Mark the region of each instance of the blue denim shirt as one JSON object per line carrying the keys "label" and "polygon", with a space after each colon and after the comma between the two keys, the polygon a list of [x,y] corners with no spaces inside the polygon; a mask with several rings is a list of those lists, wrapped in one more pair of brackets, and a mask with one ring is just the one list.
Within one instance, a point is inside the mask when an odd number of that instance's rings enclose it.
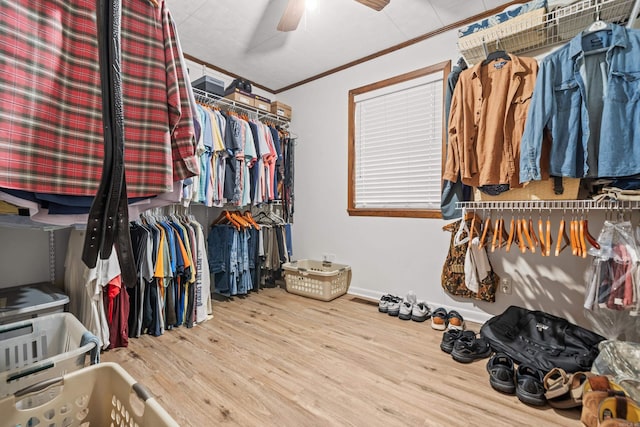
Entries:
{"label": "blue denim shirt", "polygon": [[[540,166],[541,149],[545,128],[551,131],[552,141],[549,171],[553,176],[584,177],[589,173],[588,163],[596,159],[588,159],[589,154],[597,156],[597,177],[616,177],[640,174],[640,31],[627,29],[611,23],[608,30],[576,36],[565,46],[548,56],[541,62],[521,144],[520,183],[541,179]],[[603,72],[602,117],[590,117],[586,99],[585,47],[596,38],[600,38],[606,51],[600,54],[605,58]],[[587,146],[590,135],[590,120],[601,120],[599,138],[595,137],[597,149],[590,153]]]}

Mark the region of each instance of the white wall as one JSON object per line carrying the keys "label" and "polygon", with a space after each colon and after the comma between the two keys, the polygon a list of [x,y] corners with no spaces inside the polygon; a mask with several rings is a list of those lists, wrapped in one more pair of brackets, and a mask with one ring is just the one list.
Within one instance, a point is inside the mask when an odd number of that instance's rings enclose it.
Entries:
{"label": "white wall", "polygon": [[[559,257],[544,258],[537,254],[521,254],[516,251],[491,254],[490,260],[499,276],[512,278],[513,294],[499,294],[494,304],[453,297],[442,291],[440,277],[451,235],[441,229],[448,221],[436,219],[390,218],[349,216],[347,210],[348,90],[446,60],[457,61],[456,36],[453,31],[279,94],[279,99],[293,107],[292,129],[299,137],[296,152],[294,254],[297,259],[321,259],[324,253],[336,254],[336,262],[349,264],[354,272],[349,293],[376,298],[385,293],[404,295],[411,289],[434,308],[440,306],[457,309],[468,319],[483,321],[512,304],[538,309],[562,316],[585,326],[589,326],[582,313],[584,281],[583,276],[589,260],[578,259],[565,250]],[[590,217],[593,233],[597,233],[602,222]],[[553,213],[552,218],[555,230],[559,221],[558,213]]]}

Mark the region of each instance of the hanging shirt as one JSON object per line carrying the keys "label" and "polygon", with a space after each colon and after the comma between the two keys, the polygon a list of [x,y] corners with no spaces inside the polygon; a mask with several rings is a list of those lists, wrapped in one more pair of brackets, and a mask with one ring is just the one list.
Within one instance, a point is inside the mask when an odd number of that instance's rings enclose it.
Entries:
{"label": "hanging shirt", "polygon": [[[587,176],[612,177],[630,176],[640,173],[640,133],[637,129],[640,117],[640,32],[610,23],[608,30],[576,36],[566,45],[544,58],[540,65],[540,70],[522,138],[522,149],[520,181],[525,182],[541,179],[541,168],[548,164],[550,175],[579,178]],[[550,131],[552,140],[550,159],[546,162],[541,157],[543,136],[546,131]]]}
{"label": "hanging shirt", "polygon": [[[46,193],[88,196],[96,195],[102,171],[104,147],[96,17],[96,2],[85,0],[72,0],[61,2],[16,0],[0,3],[3,30],[0,34],[0,133],[0,187]],[[122,55],[121,60],[125,141],[125,167],[129,197],[151,196],[172,190],[173,182],[198,174],[194,121],[189,94],[191,90],[181,59],[182,53],[171,16],[164,0],[158,0],[159,8],[146,1],[123,2],[121,41]]]}
{"label": "hanging shirt", "polygon": [[501,59],[485,65],[478,63],[472,68],[461,73],[452,98],[449,122],[449,140],[443,178],[454,183],[460,178],[464,184],[475,187],[484,185],[507,184],[512,188],[521,187],[519,180],[520,152],[520,141],[525,124],[525,120],[535,81],[538,67],[535,59],[510,55],[510,60]]}

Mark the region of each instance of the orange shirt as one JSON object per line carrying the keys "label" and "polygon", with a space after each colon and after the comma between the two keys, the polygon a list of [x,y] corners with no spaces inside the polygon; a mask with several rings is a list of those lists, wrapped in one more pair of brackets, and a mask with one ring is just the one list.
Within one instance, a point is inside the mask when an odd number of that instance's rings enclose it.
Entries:
{"label": "orange shirt", "polygon": [[448,127],[449,140],[445,170],[443,178],[456,183],[459,173],[463,183],[473,187],[496,184],[508,184],[513,188],[521,187],[519,181],[520,143],[539,65],[535,59],[510,55],[511,60],[499,59],[485,65],[478,63],[472,68],[461,73],[453,94]]}

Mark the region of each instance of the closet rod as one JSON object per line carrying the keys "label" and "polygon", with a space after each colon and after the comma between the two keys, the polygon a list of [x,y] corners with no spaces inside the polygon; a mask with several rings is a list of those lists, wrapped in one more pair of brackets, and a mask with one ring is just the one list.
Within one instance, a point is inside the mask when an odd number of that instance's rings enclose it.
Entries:
{"label": "closet rod", "polygon": [[535,200],[530,201],[486,201],[464,202],[456,202],[456,209],[479,210],[529,210],[533,211],[538,210],[576,210],[580,211],[595,210],[637,209],[640,209],[640,201],[627,201],[617,200],[605,201],[583,200],[557,200],[553,201]]}
{"label": "closet rod", "polygon": [[259,120],[263,119],[277,123],[285,127],[289,127],[289,121],[282,118],[281,117],[271,113],[264,112],[257,108],[252,108],[241,104],[227,98],[221,97],[196,88],[192,88],[196,100],[208,105],[214,106],[218,106],[221,104],[233,109],[242,111],[246,113],[250,116],[254,116]]}

